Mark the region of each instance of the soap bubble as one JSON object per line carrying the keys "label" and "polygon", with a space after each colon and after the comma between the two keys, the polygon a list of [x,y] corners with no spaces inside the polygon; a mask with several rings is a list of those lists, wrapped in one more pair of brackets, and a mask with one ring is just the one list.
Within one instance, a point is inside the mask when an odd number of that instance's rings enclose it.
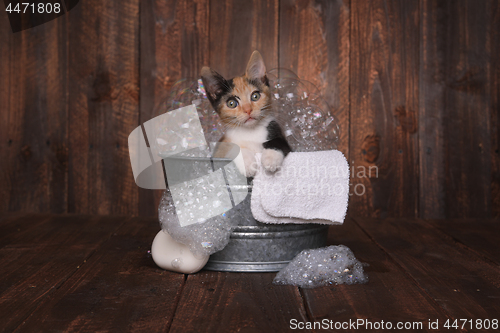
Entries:
{"label": "soap bubble", "polygon": [[[281,78],[274,80],[272,85],[271,90],[273,94],[274,100],[279,105],[287,105],[291,106],[298,105],[300,106],[302,102],[307,103],[308,99],[310,95],[319,96],[319,91],[313,86],[309,85],[305,83],[299,79],[291,78]],[[294,111],[293,109],[289,111]]]}
{"label": "soap bubble", "polygon": [[201,258],[219,251],[223,249],[228,244],[231,232],[234,226],[225,213],[202,221],[204,223],[198,223],[185,226],[181,226],[177,214],[173,199],[169,189],[164,192],[158,209],[160,224],[162,228],[175,240],[180,243],[187,245],[195,257]]}
{"label": "soap bubble", "polygon": [[[155,114],[159,115],[193,104],[195,105],[198,113],[205,137],[206,142],[215,142],[219,141],[223,134],[223,126],[218,115],[213,109],[208,99],[201,79],[183,79],[176,82],[172,87],[169,94],[163,97],[160,102],[156,107]],[[166,124],[162,123],[158,123],[156,130],[156,141],[165,142],[171,142],[168,140],[176,140],[176,137],[172,137],[171,132]],[[175,128],[171,130],[178,132],[179,128]]]}
{"label": "soap bubble", "polygon": [[269,80],[271,87],[277,79],[283,78],[287,78],[298,79],[298,76],[292,71],[288,69],[282,68],[276,68],[272,69],[267,72],[267,76]]}
{"label": "soap bubble", "polygon": [[180,267],[182,264],[183,263],[182,258],[174,258],[176,259],[172,260],[171,264],[173,268],[180,268]]}
{"label": "soap bubble", "polygon": [[363,264],[358,261],[351,250],[347,247],[343,245],[339,245],[316,249],[302,250],[289,264],[278,273],[273,281],[274,284],[287,285],[293,285],[305,288],[311,288],[336,284],[347,284],[364,283],[368,282],[368,278],[364,273]]}
{"label": "soap bubble", "polygon": [[318,89],[311,83],[307,81],[293,78],[286,77],[275,80],[271,88],[274,100],[275,115],[277,120],[280,124],[287,139],[293,151],[309,151],[328,150],[337,148],[339,137],[339,129],[338,122],[331,109],[321,95]]}

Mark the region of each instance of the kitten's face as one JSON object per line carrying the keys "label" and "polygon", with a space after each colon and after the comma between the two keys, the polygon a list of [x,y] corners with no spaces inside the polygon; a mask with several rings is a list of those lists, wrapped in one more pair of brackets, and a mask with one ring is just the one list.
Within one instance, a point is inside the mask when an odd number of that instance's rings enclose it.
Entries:
{"label": "kitten's face", "polygon": [[237,77],[228,81],[229,86],[231,89],[221,97],[216,110],[219,114],[222,122],[228,127],[253,127],[270,113],[271,105],[271,98],[269,88],[264,83],[249,79],[246,75],[241,77]]}
{"label": "kitten's face", "polygon": [[262,58],[256,50],[252,55],[247,67],[246,73],[242,76],[236,77],[230,80],[226,80],[219,74],[207,67],[202,68],[202,77],[208,98],[214,108],[218,113],[224,125],[229,128],[240,127],[245,127],[250,128],[254,127],[263,119],[271,113],[271,97],[268,80],[265,73],[265,67]]}

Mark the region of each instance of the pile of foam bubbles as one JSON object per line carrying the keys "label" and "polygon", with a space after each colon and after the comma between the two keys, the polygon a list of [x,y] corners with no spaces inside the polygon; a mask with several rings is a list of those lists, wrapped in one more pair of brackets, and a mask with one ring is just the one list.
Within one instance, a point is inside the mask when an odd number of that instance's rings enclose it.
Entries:
{"label": "pile of foam bubbles", "polygon": [[[274,115],[281,126],[288,142],[294,151],[311,151],[336,149],[339,139],[339,128],[338,123],[331,109],[322,97],[318,89],[312,83],[299,79],[293,72],[282,69],[276,69],[268,72],[273,99]],[[159,206],[159,216],[161,227],[177,241],[188,246],[195,256],[206,256],[221,250],[228,244],[231,232],[236,223],[245,223],[251,214],[248,196],[243,203],[223,214],[217,215],[198,223],[182,226],[176,212],[175,203],[168,188],[164,193]],[[348,283],[362,283],[368,281],[363,272],[363,267],[346,246],[333,247],[303,251],[284,269],[276,276],[275,283],[297,285],[303,287],[314,287],[322,285]],[[170,92],[157,107],[157,115],[189,105],[195,104],[207,143],[217,142],[225,132],[218,115],[210,105],[201,79],[183,79],[174,84]],[[167,156],[173,146],[186,144],[178,129],[172,130],[160,123],[155,130],[156,136],[155,144],[160,155],[164,152]],[[210,156],[210,144],[204,149],[192,149],[184,153],[186,158]],[[193,209],[199,208],[201,204],[193,202]],[[185,195],[190,196],[188,188]],[[214,203],[218,200],[207,200]],[[195,174],[190,179],[196,179]]]}
{"label": "pile of foam bubbles", "polygon": [[328,285],[339,284],[346,284],[365,283],[369,280],[364,273],[363,266],[356,258],[351,250],[347,247],[343,245],[339,245],[316,249],[304,250],[300,253],[283,269],[277,274],[273,282],[274,284],[295,285],[304,288],[311,288]]}
{"label": "pile of foam bubbles", "polygon": [[164,193],[159,206],[159,216],[161,227],[178,242],[188,246],[195,257],[201,258],[219,251],[223,249],[228,244],[231,231],[233,226],[228,214],[220,214],[206,220],[202,223],[196,223],[184,226],[180,224],[172,197],[168,188]]}

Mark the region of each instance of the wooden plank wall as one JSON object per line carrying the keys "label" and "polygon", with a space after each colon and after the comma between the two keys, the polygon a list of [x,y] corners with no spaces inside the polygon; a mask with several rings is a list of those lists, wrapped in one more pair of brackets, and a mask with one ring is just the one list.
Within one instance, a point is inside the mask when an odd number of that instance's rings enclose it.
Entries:
{"label": "wooden plank wall", "polygon": [[325,0],[194,0],[143,0],[109,1],[86,0],[58,20],[12,35],[5,16],[0,22],[0,211],[143,215],[155,215],[161,192],[138,189],[134,182],[128,157],[127,136],[134,128],[154,117],[154,106],[177,79],[196,76],[203,65],[210,65],[228,77],[241,74],[253,49],[260,49],[268,68],[280,67],[290,69],[317,86],[333,109],[341,127],[340,149],[348,158],[354,170],[351,192],[364,194],[351,196],[349,214],[355,216],[439,218],[500,216],[500,104],[500,4],[495,0],[407,0],[403,1]]}
{"label": "wooden plank wall", "polygon": [[68,212],[98,214],[138,214],[138,188],[134,183],[128,155],[128,136],[132,130],[136,128],[139,121],[139,0],[125,2],[113,1],[94,1],[80,5],[69,13],[68,28],[68,121],[69,139]]}
{"label": "wooden plank wall", "polygon": [[0,211],[50,211],[56,213],[61,213],[67,210],[68,146],[67,87],[67,29],[66,22],[62,17],[42,26],[22,33],[12,34],[6,15],[0,20],[0,177]]}
{"label": "wooden plank wall", "polygon": [[[352,2],[351,11],[350,115],[350,160],[354,162],[356,176],[351,180],[354,184],[351,209],[365,216],[370,215],[385,217],[418,216],[418,137],[417,132],[419,45],[419,3],[415,0],[406,1],[370,2],[360,0]],[[362,170],[375,171],[365,177]],[[364,188],[370,195],[356,195],[361,193]]]}

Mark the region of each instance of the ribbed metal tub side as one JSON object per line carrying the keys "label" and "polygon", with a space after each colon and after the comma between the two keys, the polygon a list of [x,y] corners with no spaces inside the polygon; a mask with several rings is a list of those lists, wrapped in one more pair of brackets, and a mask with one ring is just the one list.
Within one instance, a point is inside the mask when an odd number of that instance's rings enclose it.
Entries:
{"label": "ribbed metal tub side", "polygon": [[236,272],[275,272],[280,270],[286,266],[298,253],[305,249],[323,247],[327,245],[327,234],[328,226],[305,224],[303,225],[278,225],[269,227],[265,226],[239,226],[232,232],[229,244],[223,250],[212,255],[204,269],[210,270]]}

